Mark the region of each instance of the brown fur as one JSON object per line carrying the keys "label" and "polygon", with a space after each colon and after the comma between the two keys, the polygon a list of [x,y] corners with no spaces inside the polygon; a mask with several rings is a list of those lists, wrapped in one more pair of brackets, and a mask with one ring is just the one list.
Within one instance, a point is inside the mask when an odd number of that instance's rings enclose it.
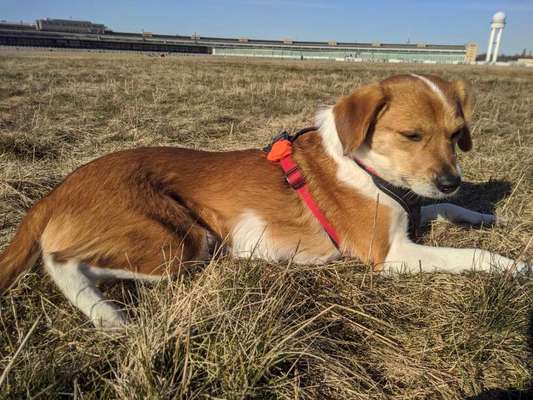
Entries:
{"label": "brown fur", "polygon": [[[231,245],[231,232],[245,209],[252,210],[267,223],[274,243],[289,248],[298,248],[318,257],[334,251],[333,244],[295,192],[285,183],[282,171],[277,164],[267,161],[264,153],[258,150],[223,152],[208,152],[174,148],[143,148],[110,154],[81,167],[68,176],[56,189],[32,208],[19,228],[11,244],[0,256],[0,288],[6,288],[28,266],[41,247],[43,253],[53,255],[57,261],[76,259],[92,266],[128,270],[144,274],[161,274],[168,265],[172,273],[205,254],[208,233]],[[465,151],[471,149],[471,139],[466,123],[471,114],[471,101],[464,84],[460,82],[450,83],[430,77],[452,101],[449,105],[444,104],[419,80],[406,76],[399,76],[356,90],[352,95],[342,98],[333,109],[339,137],[346,155],[366,142],[375,152],[386,152],[400,172],[410,179],[428,179],[445,168],[454,168],[455,154],[449,135],[458,129],[464,130],[458,144]],[[320,136],[309,132],[294,144],[294,156],[305,176],[312,194],[340,236],[342,249],[346,254],[376,265],[384,261],[389,249],[390,214],[388,207],[337,181],[335,163],[325,152]],[[412,131],[423,132],[425,141],[414,144],[409,142],[399,133]],[[421,156],[416,159],[411,154],[422,146]]]}
{"label": "brown fur", "polygon": [[0,293],[9,288],[20,274],[27,268],[33,264],[40,253],[39,242],[39,238],[47,223],[49,218],[49,208],[47,205],[47,201],[43,199],[35,204],[24,218],[10,244],[0,256]]}
{"label": "brown fur", "polygon": [[339,138],[343,146],[345,154],[348,154],[362,144],[366,137],[371,126],[379,112],[386,104],[387,98],[380,85],[377,83],[362,88],[353,92],[351,95],[341,98],[334,107],[335,121]]}
{"label": "brown fur", "polygon": [[[144,274],[158,273],[160,267],[172,258],[176,265],[193,260],[197,257],[204,237],[208,230],[222,239],[226,238],[244,209],[254,209],[273,231],[273,237],[288,246],[314,252],[318,255],[332,248],[332,244],[294,191],[285,184],[282,171],[278,166],[266,160],[264,153],[256,150],[216,153],[167,148],[153,148],[121,152],[99,159],[75,172],[56,192],[54,202],[64,204],[64,209],[53,217],[43,233],[42,244],[43,251],[56,254],[59,260],[73,258],[101,267],[131,269]],[[371,200],[366,207],[358,207],[353,216],[341,211],[349,209],[348,204],[364,203],[364,197],[344,188],[334,193],[321,188],[334,186],[335,165],[322,151],[319,137],[311,132],[295,147],[295,156],[309,182],[311,191],[331,221],[342,232],[343,244],[353,255],[366,259],[371,252],[369,240],[360,238],[352,243],[348,232],[360,229],[368,224],[372,225],[376,206]],[[385,236],[375,243],[374,254],[387,255],[377,243],[388,243]],[[103,180],[98,171],[117,171]],[[93,188],[99,183],[98,190],[89,194],[85,185]],[[197,165],[211,165],[207,171],[198,170]],[[362,221],[353,227],[348,221]],[[76,224],[68,224],[68,220],[76,220]],[[151,249],[147,249],[146,243],[151,243]]]}

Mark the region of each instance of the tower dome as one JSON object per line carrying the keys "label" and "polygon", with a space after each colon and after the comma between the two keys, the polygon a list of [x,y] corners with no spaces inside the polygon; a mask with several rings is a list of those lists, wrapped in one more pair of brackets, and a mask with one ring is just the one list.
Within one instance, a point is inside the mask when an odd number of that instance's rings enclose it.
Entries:
{"label": "tower dome", "polygon": [[505,24],[505,20],[506,16],[504,12],[498,11],[500,12],[496,12],[493,17],[492,20],[493,23],[501,23]]}

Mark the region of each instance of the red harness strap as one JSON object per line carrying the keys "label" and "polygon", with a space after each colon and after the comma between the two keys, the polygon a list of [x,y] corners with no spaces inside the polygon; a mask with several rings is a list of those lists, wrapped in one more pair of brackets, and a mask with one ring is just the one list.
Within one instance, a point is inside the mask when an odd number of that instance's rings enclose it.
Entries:
{"label": "red harness strap", "polygon": [[310,192],[302,172],[292,157],[292,143],[288,140],[280,140],[275,142],[267,156],[267,160],[278,162],[285,173],[285,178],[288,183],[297,193],[321,225],[337,248],[339,248],[340,240],[335,230],[329,221],[320,209]]}

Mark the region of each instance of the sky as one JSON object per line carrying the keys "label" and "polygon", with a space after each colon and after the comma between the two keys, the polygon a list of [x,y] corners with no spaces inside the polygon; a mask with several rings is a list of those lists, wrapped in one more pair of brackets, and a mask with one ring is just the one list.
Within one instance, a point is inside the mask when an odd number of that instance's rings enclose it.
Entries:
{"label": "sky", "polygon": [[507,16],[507,24],[503,33],[501,51],[506,54],[520,53],[524,48],[533,52],[533,0],[479,0],[475,1],[457,0],[375,0],[371,1],[325,0],[143,0],[0,0],[0,20],[32,22],[36,19],[45,17],[81,19],[104,24],[114,31],[148,32],[168,34],[197,34],[201,36],[239,37],[275,39],[289,38],[295,40],[379,42],[386,43],[407,43],[463,44],[467,42],[475,42],[479,45],[478,53],[484,53],[487,47],[491,17],[497,11],[504,11]]}

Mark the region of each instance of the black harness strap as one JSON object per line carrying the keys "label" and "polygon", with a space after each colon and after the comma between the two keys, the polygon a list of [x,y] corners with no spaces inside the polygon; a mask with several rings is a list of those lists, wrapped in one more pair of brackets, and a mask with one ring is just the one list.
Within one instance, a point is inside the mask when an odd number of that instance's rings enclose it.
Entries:
{"label": "black harness strap", "polygon": [[273,144],[280,140],[287,140],[293,143],[296,139],[302,135],[312,131],[316,131],[318,129],[314,127],[308,127],[303,129],[302,129],[294,134],[295,135],[291,135],[286,131],[281,132],[281,133],[274,137],[269,145],[263,148],[263,152],[269,153],[271,149]]}
{"label": "black harness strap", "polygon": [[410,190],[395,186],[384,180],[378,176],[370,174],[373,181],[379,189],[390,197],[400,205],[406,212],[408,216],[409,222],[408,232],[410,239],[416,242],[420,236],[421,208],[421,204],[419,196],[415,194]]}

